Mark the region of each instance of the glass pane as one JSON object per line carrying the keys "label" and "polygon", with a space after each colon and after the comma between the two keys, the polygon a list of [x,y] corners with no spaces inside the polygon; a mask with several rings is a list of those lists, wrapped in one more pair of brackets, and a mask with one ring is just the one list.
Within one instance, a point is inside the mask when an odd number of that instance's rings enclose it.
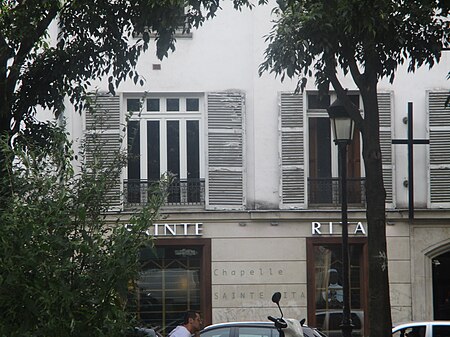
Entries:
{"label": "glass pane", "polygon": [[243,327],[239,329],[238,337],[271,337],[271,334],[273,329],[269,328],[257,327]]}
{"label": "glass pane", "polygon": [[139,121],[131,121],[128,123],[127,134],[128,153],[127,168],[127,173],[128,181],[126,187],[126,193],[127,203],[141,203],[140,197],[141,193],[140,192],[141,188],[140,183],[140,136]]}
{"label": "glass pane", "polygon": [[197,98],[187,98],[186,101],[186,111],[199,111],[199,99]]}
{"label": "glass pane", "polygon": [[[343,294],[342,248],[340,244],[314,245],[315,285],[315,297],[316,315],[315,313],[316,327],[321,329],[329,336],[341,336],[341,330],[340,326],[342,322]],[[360,262],[362,254],[362,248],[358,245],[350,245],[349,249],[350,257],[350,278],[351,316],[354,326],[352,336],[362,336],[363,332],[364,314],[361,308],[361,267]]]}
{"label": "glass pane", "polygon": [[187,129],[187,201],[196,203],[201,201],[201,197],[200,170],[199,131],[199,121],[187,121],[186,127]]}
{"label": "glass pane", "polygon": [[320,96],[317,94],[308,94],[307,98],[308,100],[308,109],[325,109],[329,107],[330,105],[330,96],[328,95],[324,95]]}
{"label": "glass pane", "polygon": [[202,337],[229,337],[230,335],[230,328],[221,328],[219,329],[215,329],[202,333]]}
{"label": "glass pane", "polygon": [[187,131],[187,177],[188,179],[192,178],[197,179],[200,177],[199,148],[199,121],[193,120],[195,121],[187,121],[186,125]]}
{"label": "glass pane", "polygon": [[171,203],[178,203],[181,201],[180,190],[180,185],[179,181],[180,177],[180,156],[179,133],[179,121],[167,121],[167,167],[168,171],[174,175],[175,177],[169,191],[168,202]]}
{"label": "glass pane", "polygon": [[166,101],[166,110],[169,111],[179,111],[179,99],[177,98],[168,98]]}
{"label": "glass pane", "polygon": [[153,112],[157,112],[160,111],[160,99],[158,98],[150,98],[152,99],[147,99],[147,111]]}
{"label": "glass pane", "polygon": [[153,181],[159,180],[161,172],[160,171],[160,130],[159,121],[147,121],[147,154],[148,160],[148,180]]}
{"label": "glass pane", "polygon": [[435,337],[441,337],[450,336],[450,325],[434,325],[432,329],[432,336]]}
{"label": "glass pane", "polygon": [[[426,327],[427,326],[416,326],[412,327],[408,327],[398,331],[394,334],[393,335],[393,336],[397,337],[425,337]],[[436,335],[431,335],[434,336]]]}
{"label": "glass pane", "polygon": [[[185,246],[181,249],[167,246],[154,249],[142,249],[141,256],[142,270],[134,292],[134,309],[139,320],[146,326],[158,327],[158,331],[165,335],[175,327],[180,324],[185,310],[200,310],[200,271],[202,256],[200,248]],[[229,336],[224,333],[224,337]]]}
{"label": "glass pane", "polygon": [[332,168],[331,159],[331,139],[330,122],[329,118],[309,118],[309,201],[311,204],[332,203],[334,198],[333,181],[331,172]]}
{"label": "glass pane", "polygon": [[130,112],[136,112],[140,111],[141,106],[140,99],[127,99],[127,111]]}
{"label": "glass pane", "polygon": [[128,153],[128,163],[127,167],[128,177],[129,180],[140,180],[140,130],[138,121],[129,121],[127,131]]}

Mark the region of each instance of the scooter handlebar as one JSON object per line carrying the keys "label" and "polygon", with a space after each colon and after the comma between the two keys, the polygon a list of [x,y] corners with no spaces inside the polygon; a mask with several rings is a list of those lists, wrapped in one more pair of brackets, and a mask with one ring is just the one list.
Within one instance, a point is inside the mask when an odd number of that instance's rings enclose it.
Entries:
{"label": "scooter handlebar", "polygon": [[287,328],[288,325],[286,321],[285,322],[283,318],[275,318],[271,316],[268,316],[268,320],[272,321],[277,329],[283,329]]}

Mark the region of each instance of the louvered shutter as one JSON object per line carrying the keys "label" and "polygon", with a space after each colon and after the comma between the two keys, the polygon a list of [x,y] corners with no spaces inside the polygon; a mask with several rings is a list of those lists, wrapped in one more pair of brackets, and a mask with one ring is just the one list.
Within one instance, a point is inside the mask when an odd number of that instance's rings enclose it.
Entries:
{"label": "louvered shutter", "polygon": [[304,136],[303,117],[303,96],[298,94],[288,93],[284,92],[280,94],[280,113],[279,124],[281,135],[280,141],[281,183],[281,193],[280,208],[284,209],[289,208],[305,208],[305,182],[304,151],[303,140]]}
{"label": "louvered shutter", "polygon": [[429,174],[430,184],[429,182],[430,207],[450,207],[450,109],[445,107],[445,103],[450,93],[449,91],[444,91],[440,92],[428,92],[428,107],[429,129],[430,146],[429,147]]}
{"label": "louvered shutter", "polygon": [[382,155],[382,165],[384,185],[386,192],[386,204],[393,204],[393,177],[392,154],[392,138],[391,127],[392,123],[391,119],[392,113],[392,92],[379,92],[378,95],[379,117],[380,125],[380,144]]}
{"label": "louvered shutter", "polygon": [[120,207],[121,199],[120,174],[119,170],[107,170],[112,167],[119,168],[121,158],[120,111],[120,100],[118,96],[102,95],[91,97],[91,104],[92,109],[86,109],[85,114],[85,158],[88,168],[96,165],[108,173],[108,178],[110,178],[109,187],[107,194],[108,206],[113,209]]}
{"label": "louvered shutter", "polygon": [[245,108],[244,95],[239,92],[217,92],[207,94],[207,108],[208,144],[207,163],[208,167],[207,190],[207,203],[206,207],[212,209],[241,209],[245,208],[245,201],[244,156],[244,112]]}

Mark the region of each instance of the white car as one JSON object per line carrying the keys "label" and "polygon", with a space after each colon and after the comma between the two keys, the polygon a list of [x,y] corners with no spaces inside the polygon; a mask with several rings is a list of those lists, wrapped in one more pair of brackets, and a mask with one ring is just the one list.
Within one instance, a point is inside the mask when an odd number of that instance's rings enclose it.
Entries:
{"label": "white car", "polygon": [[[254,321],[252,322],[237,322],[219,323],[205,327],[200,333],[200,337],[279,337],[279,333],[276,329],[273,322],[263,321]],[[327,337],[326,335],[315,329],[304,325],[300,322],[303,334],[304,337]]]}
{"label": "white car", "polygon": [[408,323],[400,324],[396,326],[392,329],[392,336],[395,337],[450,337],[450,321],[428,321],[426,322],[412,322]]}

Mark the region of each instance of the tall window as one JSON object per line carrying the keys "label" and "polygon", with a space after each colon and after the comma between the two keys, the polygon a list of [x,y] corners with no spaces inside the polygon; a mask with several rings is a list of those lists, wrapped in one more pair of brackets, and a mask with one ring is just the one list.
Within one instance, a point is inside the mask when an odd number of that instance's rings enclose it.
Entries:
{"label": "tall window", "polygon": [[[308,184],[309,192],[309,204],[339,204],[339,180],[337,147],[334,143],[332,138],[330,120],[326,110],[337,97],[326,95],[320,96],[316,93],[308,93],[307,99],[309,154],[308,162],[309,166]],[[359,133],[356,129],[352,143],[348,147],[347,157],[348,197],[349,203],[362,203],[360,140]],[[349,97],[358,108],[359,106],[359,95],[353,94]]]}
{"label": "tall window", "polygon": [[130,284],[129,291],[128,309],[135,314],[137,319],[145,326],[153,328],[165,336],[174,328],[181,323],[185,310],[194,310],[201,311],[205,324],[211,324],[211,294],[209,290],[211,286],[211,251],[210,240],[202,239],[185,239],[170,240],[160,239],[154,248],[142,249],[140,258],[142,267],[139,278]]}
{"label": "tall window", "polygon": [[[340,336],[341,331],[343,300],[343,284],[342,247],[340,238],[329,238],[319,239],[313,238],[308,240],[307,256],[308,266],[308,320],[312,325],[317,327],[324,331],[328,336]],[[364,336],[364,328],[366,300],[367,295],[366,282],[367,277],[366,256],[366,238],[350,238],[350,295],[352,324],[354,325],[352,336]]]}
{"label": "tall window", "polygon": [[128,123],[128,148],[129,154],[127,172],[127,203],[141,203],[145,202],[147,186],[158,181],[163,173],[169,173],[174,177],[167,202],[173,204],[200,203],[203,199],[203,171],[201,153],[202,142],[200,134],[202,107],[202,96],[168,96],[167,97],[131,98],[126,98],[126,111],[133,113]]}

